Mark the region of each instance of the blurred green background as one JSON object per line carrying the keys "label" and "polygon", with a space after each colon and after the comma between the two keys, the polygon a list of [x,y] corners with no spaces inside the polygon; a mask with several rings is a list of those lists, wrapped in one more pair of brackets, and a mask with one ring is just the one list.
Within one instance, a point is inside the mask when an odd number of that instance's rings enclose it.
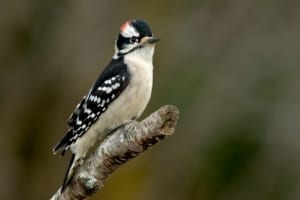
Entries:
{"label": "blurred green background", "polygon": [[157,46],[154,59],[154,85],[152,98],[143,118],[164,104],[173,104],[179,107],[181,113],[179,122],[174,135],[117,170],[106,183],[104,188],[91,199],[106,200],[199,200],[300,200],[300,194],[300,55],[300,0],[226,0],[147,1],[47,0],[1,1],[0,12],[0,122],[1,132],[0,199],[15,199],[32,200],[49,199],[61,184],[70,155],[62,159],[52,155],[52,148],[64,134],[67,127],[66,120],[74,107],[92,84],[113,54],[113,44],[121,24],[128,19],[139,18],[147,20],[154,32],[161,40]]}

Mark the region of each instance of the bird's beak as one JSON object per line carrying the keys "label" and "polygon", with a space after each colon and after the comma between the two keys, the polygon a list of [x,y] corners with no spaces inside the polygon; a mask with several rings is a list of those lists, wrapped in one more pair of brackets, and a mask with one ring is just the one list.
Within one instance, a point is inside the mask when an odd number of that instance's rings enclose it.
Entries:
{"label": "bird's beak", "polygon": [[153,44],[159,41],[161,39],[154,37],[152,37],[146,36],[142,38],[141,43],[144,44]]}
{"label": "bird's beak", "polygon": [[152,37],[148,38],[147,42],[150,44],[153,44],[159,41],[160,39],[155,37]]}

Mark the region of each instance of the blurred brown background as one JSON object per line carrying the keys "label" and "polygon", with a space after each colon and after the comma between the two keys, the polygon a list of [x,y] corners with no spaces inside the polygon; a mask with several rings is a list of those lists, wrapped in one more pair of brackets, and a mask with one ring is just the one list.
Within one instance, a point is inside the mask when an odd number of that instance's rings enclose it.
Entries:
{"label": "blurred brown background", "polygon": [[141,18],[148,21],[154,32],[162,40],[157,46],[154,61],[155,67],[153,95],[144,117],[166,103],[177,105],[181,111],[180,121],[174,135],[117,170],[106,183],[105,188],[91,199],[112,200],[195,200],[199,199],[210,200],[296,200],[300,199],[300,66],[300,1],[294,0],[227,0],[146,1],[48,0],[31,0],[15,1],[1,1],[0,12],[0,122],[1,132],[0,199],[14,199],[33,200],[48,199],[57,189],[62,182],[69,156],[62,159],[52,155],[51,149],[66,131],[66,120],[74,107],[89,88],[112,56],[114,40],[121,24],[130,18]]}

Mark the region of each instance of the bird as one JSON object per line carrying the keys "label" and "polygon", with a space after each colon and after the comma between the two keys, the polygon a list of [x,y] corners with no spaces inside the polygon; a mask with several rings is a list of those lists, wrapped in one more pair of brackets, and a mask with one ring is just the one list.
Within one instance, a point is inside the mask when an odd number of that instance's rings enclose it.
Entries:
{"label": "bird", "polygon": [[108,64],[102,71],[93,85],[73,111],[67,121],[68,128],[64,136],[53,149],[54,154],[59,152],[62,157],[68,149],[72,154],[61,188],[61,192],[64,191],[76,169],[84,162],[90,148],[95,145],[95,141],[102,141],[113,130],[127,123],[140,117],[149,102],[152,93],[153,77],[153,57],[156,44],[160,39],[154,36],[150,27],[145,20],[138,19],[131,19],[122,24],[118,35],[115,41],[113,57]]}

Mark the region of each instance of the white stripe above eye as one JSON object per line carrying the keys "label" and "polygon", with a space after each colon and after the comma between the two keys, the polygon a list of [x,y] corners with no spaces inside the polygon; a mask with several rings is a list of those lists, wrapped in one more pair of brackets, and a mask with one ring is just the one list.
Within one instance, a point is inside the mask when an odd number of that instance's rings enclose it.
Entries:
{"label": "white stripe above eye", "polygon": [[123,37],[130,38],[134,36],[137,37],[139,37],[139,34],[134,27],[129,24],[127,24],[127,25],[123,30],[122,32],[121,30],[121,34]]}

